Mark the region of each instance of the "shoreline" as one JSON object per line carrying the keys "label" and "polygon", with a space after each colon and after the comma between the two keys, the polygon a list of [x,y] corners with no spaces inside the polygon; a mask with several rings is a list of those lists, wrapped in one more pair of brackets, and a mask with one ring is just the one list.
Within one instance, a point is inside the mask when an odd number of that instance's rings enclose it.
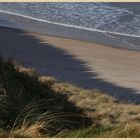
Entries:
{"label": "shoreline", "polygon": [[2,55],[6,58],[11,58],[17,60],[17,62],[24,66],[36,69],[41,76],[46,74],[54,77],[60,81],[70,83],[82,88],[91,89],[98,89],[108,94],[121,100],[125,100],[136,103],[140,103],[140,90],[139,86],[140,80],[140,66],[139,62],[140,56],[140,52],[120,49],[94,43],[76,40],[64,38],[48,36],[37,33],[29,32],[21,30],[17,30],[8,28],[1,27],[0,37],[2,41],[0,51]]}
{"label": "shoreline", "polygon": [[43,22],[48,23],[54,24],[55,25],[59,25],[63,26],[76,28],[90,31],[94,31],[102,33],[107,33],[119,35],[127,36],[134,37],[138,37],[139,39],[140,35],[134,35],[122,33],[117,32],[105,31],[106,30],[93,29],[91,28],[78,26],[66,24],[64,23],[53,22],[48,20],[37,18],[30,16],[16,13],[2,10],[0,10],[0,13],[8,14],[17,16],[29,19]]}
{"label": "shoreline", "polygon": [[140,51],[140,46],[139,48],[140,40],[140,36],[130,35],[120,33],[116,33],[103,31],[85,28],[83,27],[79,27],[52,22],[41,19],[39,19],[32,17],[14,13],[4,11],[0,10],[0,21],[1,19],[0,27],[9,27],[11,28],[25,30],[51,36],[61,37],[78,40],[82,41],[86,41],[95,43],[107,45],[116,48],[120,48],[129,50],[133,50]]}

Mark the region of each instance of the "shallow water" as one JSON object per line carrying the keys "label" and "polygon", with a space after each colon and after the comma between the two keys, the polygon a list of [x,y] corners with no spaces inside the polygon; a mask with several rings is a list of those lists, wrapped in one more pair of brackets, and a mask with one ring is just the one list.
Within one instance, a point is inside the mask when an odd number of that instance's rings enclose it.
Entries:
{"label": "shallow water", "polygon": [[62,23],[84,27],[92,28],[93,29],[97,29],[116,32],[123,33],[138,35],[140,35],[140,3],[0,3],[0,9],[13,12],[31,16],[42,19],[44,19],[55,22]]}
{"label": "shallow water", "polygon": [[[125,42],[132,47],[139,46],[140,42],[138,37],[136,41],[135,36],[139,37],[140,35],[140,3],[46,3],[42,3],[38,2],[40,3],[0,3],[0,10],[3,10],[20,14],[33,17],[40,19],[42,19],[53,22],[61,23],[69,25],[73,25],[75,26],[99,30],[102,31],[112,32],[115,34],[111,34],[107,33],[107,36],[114,38],[116,38]],[[128,35],[130,37],[125,37]]]}

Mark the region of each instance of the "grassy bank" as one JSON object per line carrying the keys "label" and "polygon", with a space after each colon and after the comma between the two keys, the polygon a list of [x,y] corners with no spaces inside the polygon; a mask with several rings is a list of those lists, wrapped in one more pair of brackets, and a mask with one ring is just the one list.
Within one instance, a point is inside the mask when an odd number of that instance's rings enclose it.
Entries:
{"label": "grassy bank", "polygon": [[104,94],[97,90],[91,90],[91,91],[83,89],[70,85],[66,83],[60,83],[54,78],[47,76],[38,76],[36,72],[32,69],[24,68],[11,61],[4,62],[1,58],[0,61],[0,137],[140,137],[140,105],[136,105],[125,103],[120,102],[113,98]]}

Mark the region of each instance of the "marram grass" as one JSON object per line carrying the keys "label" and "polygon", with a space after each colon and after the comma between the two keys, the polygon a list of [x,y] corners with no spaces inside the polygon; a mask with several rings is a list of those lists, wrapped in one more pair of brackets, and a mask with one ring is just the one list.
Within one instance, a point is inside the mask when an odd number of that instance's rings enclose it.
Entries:
{"label": "marram grass", "polygon": [[19,65],[12,61],[4,61],[0,58],[0,137],[66,137],[129,137],[140,137],[140,105],[135,105],[133,104],[120,102],[114,98],[106,95],[98,90],[88,90],[82,89],[66,83],[60,83],[54,78],[47,76],[38,76],[34,69],[25,68]]}

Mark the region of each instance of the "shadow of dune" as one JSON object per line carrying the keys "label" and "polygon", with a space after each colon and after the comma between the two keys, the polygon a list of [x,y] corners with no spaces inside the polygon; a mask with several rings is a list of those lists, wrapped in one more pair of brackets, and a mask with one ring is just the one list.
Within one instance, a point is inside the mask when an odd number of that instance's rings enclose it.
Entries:
{"label": "shadow of dune", "polygon": [[1,123],[0,127],[4,129],[9,130],[12,128],[16,129],[25,126],[32,126],[45,121],[47,123],[43,123],[43,127],[39,128],[38,129],[41,134],[47,134],[50,136],[52,136],[66,129],[70,129],[72,130],[82,128],[82,129],[88,127],[92,125],[92,123],[97,124],[97,123],[90,118],[84,113],[83,109],[76,107],[74,103],[68,101],[68,98],[66,94],[59,94],[52,89],[51,88],[51,84],[48,82],[41,82],[39,81],[37,76],[30,76],[30,75],[26,73],[22,73],[15,69],[15,66],[9,61],[3,62],[3,61],[0,57],[0,96],[1,94],[0,101],[0,122],[4,122],[2,123]]}
{"label": "shadow of dune", "polygon": [[63,82],[68,82],[76,85],[77,86],[84,88],[93,89],[95,88],[100,90],[123,101],[128,101],[139,104],[140,102],[140,94],[137,94],[135,90],[130,88],[126,88],[118,86],[115,85],[98,78],[97,79],[98,75],[96,72],[88,72],[91,70],[86,66],[86,63],[77,59],[73,56],[60,49],[56,48],[56,47],[49,44],[45,44],[43,43],[38,39],[30,35],[26,35],[24,31],[7,28],[4,28],[0,27],[0,41],[1,39],[0,48],[0,53],[7,58],[13,58],[15,59],[21,64],[28,67],[35,68],[39,74],[43,75],[46,74],[54,77]]}

